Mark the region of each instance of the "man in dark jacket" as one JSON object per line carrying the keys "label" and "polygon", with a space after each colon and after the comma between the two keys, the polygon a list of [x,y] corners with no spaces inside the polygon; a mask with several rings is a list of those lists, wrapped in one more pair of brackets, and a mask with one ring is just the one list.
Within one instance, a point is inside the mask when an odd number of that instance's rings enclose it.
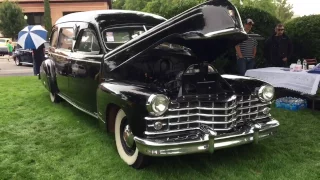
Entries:
{"label": "man in dark jacket", "polygon": [[265,44],[264,55],[266,59],[268,68],[269,67],[287,67],[288,65],[288,60],[292,54],[293,49],[291,40],[289,38],[284,32],[284,25],[282,24],[278,24],[275,29],[275,34],[266,40]]}

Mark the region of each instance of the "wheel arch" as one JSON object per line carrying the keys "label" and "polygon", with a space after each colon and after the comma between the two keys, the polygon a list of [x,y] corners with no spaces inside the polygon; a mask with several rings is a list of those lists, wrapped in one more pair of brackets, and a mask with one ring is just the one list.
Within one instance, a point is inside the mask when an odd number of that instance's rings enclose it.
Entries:
{"label": "wheel arch", "polygon": [[101,128],[108,132],[114,132],[114,123],[116,115],[119,109],[122,109],[125,113],[129,121],[130,128],[135,136],[143,137],[146,129],[146,123],[144,119],[148,114],[146,107],[147,98],[149,97],[149,94],[142,94],[146,92],[139,91],[141,94],[136,91],[130,91],[129,86],[125,86],[120,84],[102,83],[99,87],[97,91],[97,106],[98,118],[101,120],[100,123]]}
{"label": "wheel arch", "polygon": [[51,59],[47,59],[43,61],[40,67],[40,79],[42,82],[42,83],[48,91],[53,93],[58,91],[58,89],[56,81],[55,67],[54,63]]}

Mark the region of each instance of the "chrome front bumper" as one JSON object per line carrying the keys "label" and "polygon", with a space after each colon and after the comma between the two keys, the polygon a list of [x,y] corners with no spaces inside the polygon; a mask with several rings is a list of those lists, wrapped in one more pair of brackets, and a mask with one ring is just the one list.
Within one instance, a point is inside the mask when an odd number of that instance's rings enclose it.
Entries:
{"label": "chrome front bumper", "polygon": [[158,142],[146,139],[142,139],[138,137],[134,137],[134,140],[138,149],[140,153],[150,156],[171,156],[187,154],[198,153],[202,153],[207,152],[212,153],[216,150],[221,149],[237,146],[254,142],[257,143],[258,141],[268,137],[274,134],[280,124],[277,120],[272,119],[266,123],[260,123],[252,124],[248,126],[240,131],[233,133],[217,136],[217,134],[212,128],[208,127],[202,130],[204,134],[200,140],[193,141],[173,142],[168,143],[164,142]]}

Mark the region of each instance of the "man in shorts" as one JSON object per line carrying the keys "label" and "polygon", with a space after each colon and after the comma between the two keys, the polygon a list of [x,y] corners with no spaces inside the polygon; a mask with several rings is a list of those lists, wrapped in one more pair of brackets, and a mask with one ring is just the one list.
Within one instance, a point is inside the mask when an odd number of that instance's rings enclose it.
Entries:
{"label": "man in shorts", "polygon": [[11,61],[9,60],[12,56],[13,52],[13,48],[11,40],[8,40],[7,46],[8,48],[8,61]]}

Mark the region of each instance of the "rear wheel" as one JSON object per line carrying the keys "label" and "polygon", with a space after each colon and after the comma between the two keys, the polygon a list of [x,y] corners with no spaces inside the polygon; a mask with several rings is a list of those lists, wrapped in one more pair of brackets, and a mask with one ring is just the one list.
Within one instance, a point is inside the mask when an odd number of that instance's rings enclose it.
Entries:
{"label": "rear wheel", "polygon": [[116,145],[118,153],[123,161],[129,165],[137,169],[143,168],[147,163],[147,157],[140,153],[137,148],[133,139],[133,135],[130,128],[126,115],[122,109],[120,109],[117,114],[116,116],[115,123],[115,135]]}
{"label": "rear wheel", "polygon": [[48,79],[49,90],[50,94],[50,98],[51,102],[55,103],[59,103],[62,99],[57,93],[56,84],[52,82],[56,82],[50,77],[47,77]]}
{"label": "rear wheel", "polygon": [[55,103],[59,103],[61,100],[61,99],[58,94],[57,96],[57,93],[54,93],[50,92],[50,98],[51,102]]}

